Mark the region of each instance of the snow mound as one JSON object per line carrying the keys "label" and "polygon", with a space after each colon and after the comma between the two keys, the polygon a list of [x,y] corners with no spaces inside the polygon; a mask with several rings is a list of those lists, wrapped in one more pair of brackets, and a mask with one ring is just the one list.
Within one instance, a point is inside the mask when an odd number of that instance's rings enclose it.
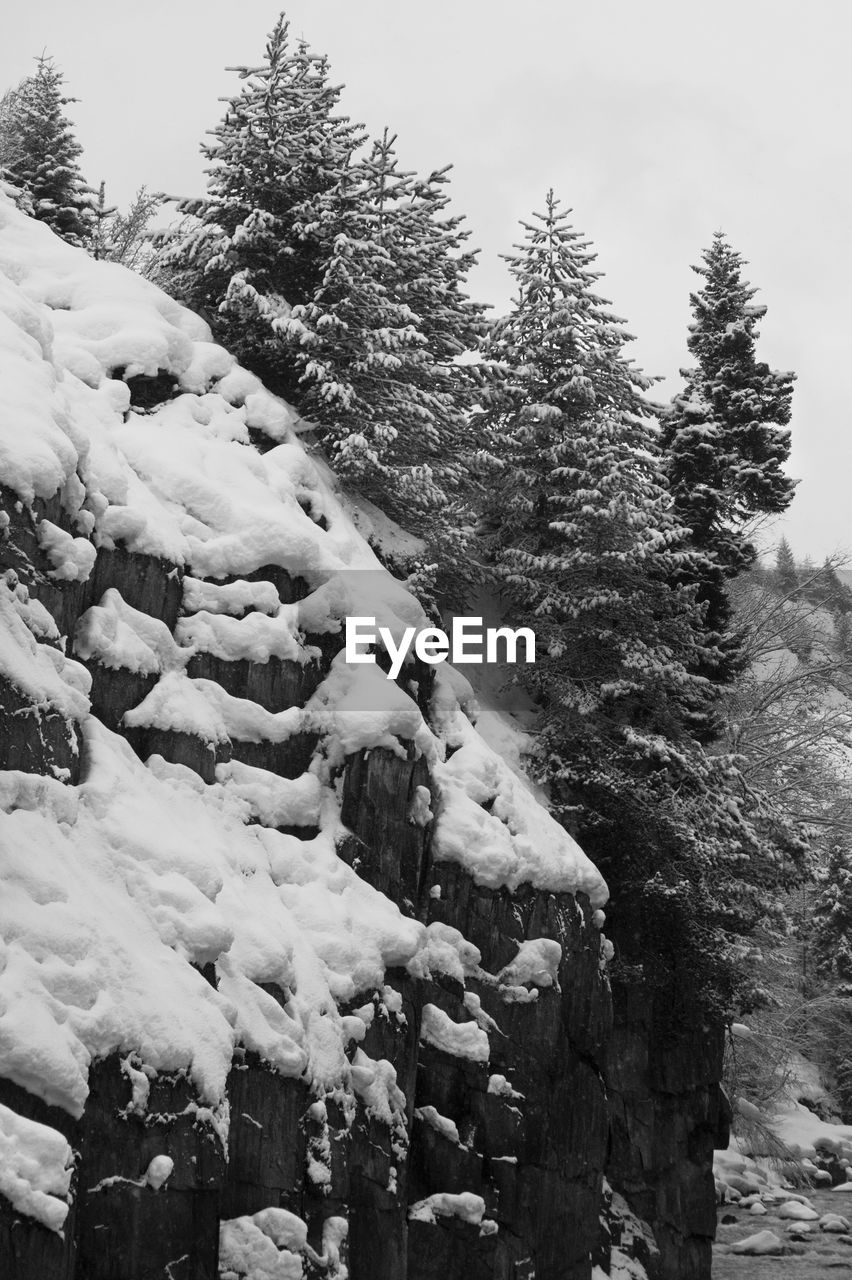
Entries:
{"label": "snow mound", "polygon": [[754,1256],[766,1256],[783,1254],[785,1248],[784,1244],[776,1234],[767,1229],[739,1241],[731,1245],[730,1249],[731,1253]]}
{"label": "snow mound", "polygon": [[845,1233],[850,1231],[850,1224],[849,1220],[842,1216],[837,1214],[830,1213],[822,1216],[819,1221],[819,1229],[824,1232],[831,1233]]}
{"label": "snow mound", "polygon": [[817,1221],[820,1215],[811,1207],[798,1201],[788,1201],[779,1206],[776,1210],[777,1215],[781,1218],[805,1222],[806,1221]]}
{"label": "snow mound", "polygon": [[454,1217],[474,1225],[482,1225],[485,1208],[485,1203],[481,1196],[468,1192],[462,1192],[457,1194],[445,1193],[435,1193],[411,1206],[408,1216],[410,1220],[434,1223],[438,1217]]}
{"label": "snow mound", "polygon": [[0,1191],[16,1210],[37,1220],[53,1230],[60,1231],[70,1208],[67,1202],[72,1170],[72,1151],[64,1137],[53,1129],[17,1115],[0,1103]]}

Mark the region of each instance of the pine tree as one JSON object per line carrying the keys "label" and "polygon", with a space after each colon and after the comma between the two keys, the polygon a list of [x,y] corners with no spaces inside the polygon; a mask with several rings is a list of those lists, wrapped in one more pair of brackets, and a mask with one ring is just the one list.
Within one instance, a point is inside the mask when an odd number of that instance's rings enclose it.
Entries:
{"label": "pine tree", "polygon": [[836,614],[848,613],[852,608],[852,592],[848,586],[841,582],[831,558],[827,557],[819,569],[812,569],[802,593],[815,604]]}
{"label": "pine tree", "polygon": [[782,538],[779,544],[776,556],[775,573],[775,581],[782,594],[786,596],[794,596],[798,589],[799,583],[799,577],[793,553],[786,539]]}
{"label": "pine tree", "polygon": [[535,629],[540,657],[524,681],[540,705],[538,769],[558,812],[606,874],[613,894],[612,933],[619,947],[622,975],[641,963],[643,990],[657,990],[669,1026],[725,1008],[740,978],[733,938],[748,932],[775,907],[770,887],[782,876],[782,848],[796,849],[796,836],[744,786],[734,759],[705,752],[699,741],[715,722],[717,689],[697,671],[706,662],[704,621],[694,585],[703,559],[689,546],[689,530],[678,521],[643,391],[649,383],[622,355],[627,335],[594,290],[593,255],[549,194],[544,212],[525,225],[527,239],[507,261],[520,289],[513,312],[496,326],[487,350],[507,367],[506,382],[484,415],[490,448],[502,461],[490,510],[495,572],[512,607],[512,622]]}
{"label": "pine tree", "polygon": [[816,982],[811,982],[808,989],[809,1006],[813,1013],[813,1036],[815,1040],[811,1054],[825,1072],[833,1095],[839,1102],[843,1119],[848,1123],[852,1115],[852,978],[852,854],[847,843],[840,840],[831,847],[826,864],[817,875],[818,895],[812,908],[803,941],[815,960]]}
{"label": "pine tree", "polygon": [[[781,469],[788,456],[793,374],[774,371],[756,358],[757,325],[767,308],[752,301],[757,290],[742,278],[743,258],[729,246],[722,233],[716,233],[710,248],[703,253],[703,265],[693,268],[705,283],[690,297],[694,318],[686,345],[697,364],[682,373],[687,383],[663,420],[662,430],[669,480],[679,518],[691,531],[694,547],[705,555],[699,580],[700,597],[707,607],[707,626],[711,642],[724,643],[730,614],[725,581],[751,566],[757,554],[747,535],[748,524],[758,515],[784,512],[793,497],[794,483]],[[715,677],[729,680],[736,665],[736,645],[727,639],[727,660],[718,666]]]}
{"label": "pine tree", "polygon": [[686,568],[685,532],[674,520],[642,391],[651,384],[624,357],[622,347],[629,337],[593,289],[598,277],[588,245],[570,225],[551,190],[543,213],[524,225],[527,238],[507,260],[519,290],[513,312],[494,327],[487,352],[507,368],[507,377],[485,417],[490,448],[501,464],[492,506],[497,530],[494,545],[495,571],[524,618],[542,632],[547,657],[537,665],[535,678],[544,691],[550,682],[559,685],[559,696],[546,693],[558,720],[581,709],[593,719],[606,712],[623,724],[622,699],[636,712],[637,696],[658,681],[670,687],[669,709],[703,700],[676,650],[691,650],[695,642],[694,590],[675,581]]}
{"label": "pine tree", "polygon": [[201,149],[210,163],[206,196],[179,204],[188,221],[160,256],[160,270],[171,270],[173,288],[210,320],[219,339],[275,391],[293,398],[297,390],[297,375],[282,348],[277,323],[288,316],[292,306],[311,301],[323,278],[320,250],[312,231],[317,199],[335,187],[347,167],[349,156],[362,140],[360,129],[335,112],[341,91],[328,83],[328,60],[311,52],[303,40],[291,47],[288,23],[282,14],[269,37],[261,66],[236,68],[242,82],[241,91],[229,100],[224,118],[214,131],[214,141]]}
{"label": "pine tree", "polygon": [[469,480],[466,463],[475,447],[468,412],[481,385],[474,366],[456,363],[457,357],[477,344],[482,331],[482,307],[471,302],[461,290],[475,255],[464,250],[460,218],[442,216],[448,198],[440,188],[447,171],[432,174],[425,182],[399,168],[392,138],[386,131],[365,156],[350,165],[338,186],[321,198],[311,226],[297,228],[325,246],[323,278],[311,301],[294,307],[276,326],[300,371],[298,402],[304,414],[315,421],[336,470],[405,526],[434,538],[460,517]]}
{"label": "pine tree", "polygon": [[813,927],[811,941],[818,974],[831,982],[840,995],[852,996],[852,855],[845,844],[835,844],[831,850],[826,868],[823,873],[819,896],[813,908]]}
{"label": "pine tree", "polygon": [[[543,212],[524,225],[526,240],[506,260],[520,290],[513,312],[494,327],[487,352],[507,367],[507,384],[493,400],[488,422],[491,448],[501,462],[502,482],[495,489],[494,509],[500,516],[495,552],[497,573],[524,612],[547,630],[545,648],[559,667],[565,626],[573,626],[575,644],[588,637],[591,659],[610,675],[619,664],[629,661],[634,632],[628,627],[620,638],[611,625],[619,610],[637,605],[637,579],[649,580],[659,560],[661,582],[674,570],[676,535],[647,418],[650,412],[640,394],[650,383],[623,358],[622,347],[629,337],[592,288],[598,278],[588,244],[570,226],[551,190]],[[591,686],[587,681],[577,699],[587,704]],[[537,679],[546,680],[547,660],[537,668]],[[606,633],[607,657],[598,647]]]}
{"label": "pine tree", "polygon": [[0,108],[0,165],[13,185],[30,195],[34,217],[45,222],[62,238],[74,245],[88,246],[95,228],[94,204],[91,190],[83,180],[78,163],[82,151],[63,108],[76,100],[62,93],[64,77],[49,57],[42,55],[37,61],[37,71],[4,98]]}
{"label": "pine tree", "polygon": [[852,661],[852,623],[849,611],[840,611],[834,617],[834,641],[835,649],[841,661],[845,665]]}

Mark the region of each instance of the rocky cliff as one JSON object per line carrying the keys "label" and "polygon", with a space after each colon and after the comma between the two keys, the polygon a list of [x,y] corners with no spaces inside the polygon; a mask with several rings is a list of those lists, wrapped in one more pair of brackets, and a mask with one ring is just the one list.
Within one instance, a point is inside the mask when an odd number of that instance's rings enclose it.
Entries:
{"label": "rocky cliff", "polygon": [[470,687],[449,668],[406,667],[399,680],[342,662],[341,618],[370,613],[395,631],[424,621],[419,604],[384,572],[324,470],[296,437],[293,414],[211,341],[206,325],[144,281],[65,246],[0,196],[0,345],[4,361],[0,435],[0,992],[0,1274],[9,1280],[283,1280],[299,1277],[405,1280],[588,1280],[596,1251],[608,1125],[602,1070],[611,1021],[601,876],[503,759],[477,735]]}
{"label": "rocky cliff", "polygon": [[731,1108],[720,1086],[724,1041],[721,1029],[671,1017],[679,975],[672,974],[671,989],[655,1000],[641,987],[616,984],[613,1029],[606,1050],[604,1068],[610,1126],[610,1144],[605,1173],[618,1194],[615,1206],[607,1200],[604,1216],[608,1224],[604,1242],[642,1263],[649,1276],[669,1280],[708,1280],[711,1270],[712,1244],[716,1231],[716,1199],[712,1167],[714,1149],[728,1146]]}

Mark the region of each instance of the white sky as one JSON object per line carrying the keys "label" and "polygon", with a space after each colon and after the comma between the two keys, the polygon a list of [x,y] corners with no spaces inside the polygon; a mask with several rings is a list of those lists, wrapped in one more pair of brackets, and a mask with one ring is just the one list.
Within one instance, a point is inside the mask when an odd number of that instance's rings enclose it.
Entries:
{"label": "white sky", "polygon": [[[423,171],[452,162],[455,208],[466,215],[481,262],[470,283],[473,295],[504,309],[511,285],[500,256],[518,237],[517,220],[540,206],[551,184],[598,251],[603,291],[637,337],[629,351],[646,372],[667,377],[657,394],[665,399],[678,388],[677,370],[687,363],[688,292],[698,280],[689,269],[719,227],[750,263],[748,274],[769,309],[758,352],[774,366],[797,370],[791,472],[802,480],[783,528],[799,556],[852,551],[852,515],[848,515],[852,448],[846,372],[852,340],[852,256],[847,245],[852,221],[852,80],[849,70],[852,5],[846,0],[689,0],[521,0],[436,0],[416,7],[405,0],[289,0],[292,30],[330,58],[333,80],[346,85],[341,108],[376,134],[386,125],[398,133],[401,163]],[[31,72],[33,56],[46,47],[66,73],[68,90],[82,100],[72,109],[89,182],[106,180],[111,198],[124,205],[139,185],[188,196],[203,189],[199,141],[221,116],[219,97],[231,94],[238,80],[224,66],[258,61],[278,11],[274,0],[31,0],[6,17],[0,49],[0,90]]]}

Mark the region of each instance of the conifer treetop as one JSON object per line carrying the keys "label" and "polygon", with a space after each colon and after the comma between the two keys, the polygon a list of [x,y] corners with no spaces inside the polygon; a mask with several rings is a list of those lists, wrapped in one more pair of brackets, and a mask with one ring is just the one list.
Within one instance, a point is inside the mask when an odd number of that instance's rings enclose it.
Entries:
{"label": "conifer treetop", "polygon": [[743,278],[744,258],[729,245],[723,232],[716,232],[701,265],[693,268],[705,283],[690,296],[694,319],[686,342],[697,366],[683,371],[687,386],[676,400],[663,432],[669,448],[671,484],[700,545],[717,548],[725,566],[734,573],[752,561],[754,552],[729,535],[760,514],[783,512],[791,501],[796,483],[781,470],[790,450],[790,435],[786,428],[791,416],[793,373],[776,371],[757,359],[758,324],[767,307],[752,302],[757,290]]}
{"label": "conifer treetop", "polygon": [[458,217],[444,215],[446,168],[423,179],[399,166],[394,136],[386,129],[367,151],[350,161],[338,184],[310,206],[311,227],[297,223],[297,230],[312,235],[322,247],[323,276],[311,300],[294,308],[274,324],[301,371],[299,397],[305,412],[314,418],[336,468],[368,496],[411,528],[435,527],[468,482],[465,459],[472,448],[472,432],[467,415],[479,383],[474,370],[457,362],[457,356],[475,346],[482,330],[482,307],[469,300],[462,287],[474,255],[462,247],[467,236]]}
{"label": "conifer treetop", "polygon": [[36,60],[36,71],[4,97],[0,110],[0,165],[14,185],[29,195],[34,218],[46,223],[65,240],[75,245],[86,246],[95,230],[95,194],[83,179],[78,162],[82,152],[64,108],[77,100],[63,93],[64,76],[50,56],[43,52]]}
{"label": "conifer treetop", "polygon": [[202,152],[211,163],[208,169],[208,199],[197,203],[199,215],[209,217],[213,205],[219,213],[223,204],[233,204],[236,208],[254,202],[271,212],[282,212],[328,186],[331,175],[344,166],[347,157],[363,140],[363,131],[342,115],[335,115],[342,87],[328,83],[328,58],[312,52],[303,38],[291,45],[288,21],[282,12],[268,38],[265,62],[258,66],[229,67],[243,82],[238,93],[225,100],[227,104],[223,119],[212,132],[213,141],[202,145]]}
{"label": "conifer treetop", "polygon": [[322,280],[322,251],[315,234],[322,198],[338,185],[353,153],[364,140],[363,130],[337,111],[341,88],[330,83],[327,58],[313,53],[304,40],[291,41],[288,22],[282,13],[268,38],[262,64],[232,68],[242,81],[237,92],[225,100],[224,116],[201,151],[208,161],[206,195],[181,201],[178,209],[187,216],[183,225],[168,236],[157,266],[186,303],[205,313],[222,341],[275,392],[296,399],[297,379],[282,358],[274,323],[288,316],[292,307],[310,301]]}
{"label": "conifer treetop", "polygon": [[797,591],[799,584],[799,576],[793,552],[786,538],[782,537],[777,548],[775,567],[776,580],[779,588],[786,594],[791,594]]}
{"label": "conifer treetop", "polygon": [[594,291],[601,274],[592,268],[596,256],[580,233],[573,228],[552,189],[547,192],[544,211],[523,222],[524,242],[515,245],[516,253],[503,255],[519,288],[513,312],[495,325],[490,345],[492,354],[506,363],[524,386],[524,395],[569,412],[608,408],[644,415],[650,411],[640,396],[652,383],[623,356],[622,347],[633,338],[623,327],[623,321],[608,309],[610,304]]}

